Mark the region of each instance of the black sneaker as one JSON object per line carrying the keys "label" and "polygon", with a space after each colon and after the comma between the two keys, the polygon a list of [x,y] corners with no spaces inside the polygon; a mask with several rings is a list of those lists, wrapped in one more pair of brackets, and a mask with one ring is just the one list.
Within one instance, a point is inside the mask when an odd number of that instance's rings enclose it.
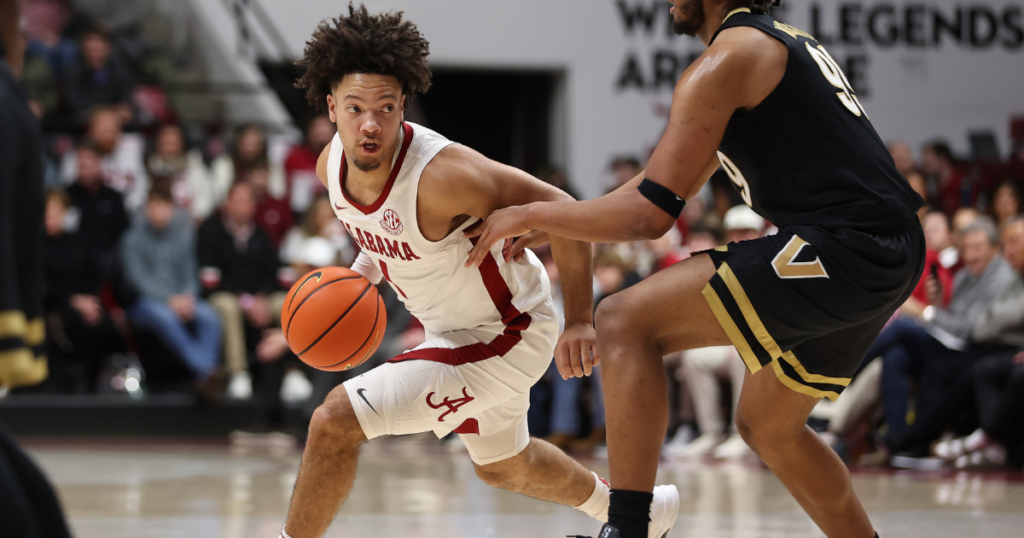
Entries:
{"label": "black sneaker", "polygon": [[[598,538],[622,538],[621,532],[616,528],[606,523],[602,528],[597,537]],[[590,538],[590,537],[578,535],[570,535],[566,538]]]}

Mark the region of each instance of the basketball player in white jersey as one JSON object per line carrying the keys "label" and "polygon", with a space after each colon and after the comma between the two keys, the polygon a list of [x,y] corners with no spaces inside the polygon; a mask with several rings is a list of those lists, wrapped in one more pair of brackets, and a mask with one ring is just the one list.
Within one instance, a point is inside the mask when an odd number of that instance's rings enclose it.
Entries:
{"label": "basketball player in white jersey", "polygon": [[[490,485],[579,509],[601,521],[608,519],[609,485],[549,443],[529,437],[526,419],[530,388],[547,369],[554,353],[563,377],[590,374],[593,365],[592,274],[590,244],[550,237],[565,292],[565,330],[560,337],[548,279],[541,263],[529,250],[521,260],[506,261],[499,244],[480,267],[465,268],[465,261],[474,244],[462,233],[497,209],[537,201],[572,200],[566,194],[518,170],[495,162],[424,127],[403,121],[406,102],[429,87],[428,44],[400,13],[375,15],[350,5],[347,15],[319,25],[299,63],[307,68],[297,85],[308,89],[308,100],[337,123],[338,133],[321,154],[316,171],[328,189],[335,212],[362,250],[352,268],[375,283],[385,279],[426,329],[426,343],[336,388],[315,412],[282,537],[311,538],[323,536],[354,483],[359,444],[374,437],[433,431],[439,438],[454,432],[461,435],[480,478]],[[661,486],[656,493],[649,536],[662,538],[675,522],[679,504],[676,486]]]}

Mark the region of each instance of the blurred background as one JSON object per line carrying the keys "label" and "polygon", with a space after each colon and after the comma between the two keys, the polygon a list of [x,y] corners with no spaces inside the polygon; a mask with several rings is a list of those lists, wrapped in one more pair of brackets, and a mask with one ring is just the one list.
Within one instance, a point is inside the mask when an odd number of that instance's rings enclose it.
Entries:
{"label": "blurred background", "polygon": [[[48,443],[176,440],[298,454],[311,412],[339,382],[422,342],[423,330],[385,285],[389,324],[383,346],[363,368],[343,375],[309,370],[289,352],[280,329],[280,302],[295,278],[318,266],[350,264],[359,250],[337,221],[315,172],[316,158],[337,130],[327,118],[316,114],[292,83],[302,72],[294,65],[317,22],[341,14],[344,2],[316,0],[24,0],[23,29],[28,42],[23,82],[44,134],[46,201],[45,286],[47,378],[36,386],[0,389],[0,422],[47,457]],[[773,15],[816,36],[840,64],[905,178],[929,203],[920,213],[928,241],[929,265],[911,303],[893,318],[843,398],[816,408],[811,423],[853,469],[999,470],[1024,466],[1024,166],[1024,3],[1004,0],[844,1],[786,0]],[[664,128],[676,79],[704,50],[699,40],[672,35],[668,4],[662,0],[520,0],[516,2],[366,0],[369,11],[403,10],[431,42],[432,89],[409,107],[407,118],[547,181],[582,199],[600,196],[641,172]],[[721,170],[686,208],[676,228],[658,241],[595,246],[595,297],[604,298],[704,249],[777,231],[749,209]],[[757,461],[731,427],[731,412],[744,371],[732,347],[680,353],[664,358],[672,390],[672,424],[666,435],[666,461]],[[564,381],[553,372],[532,392],[531,432],[580,457],[604,457],[604,416],[599,377]],[[414,440],[437,453],[462,451],[459,440]],[[548,251],[539,250],[554,283],[559,278]]]}

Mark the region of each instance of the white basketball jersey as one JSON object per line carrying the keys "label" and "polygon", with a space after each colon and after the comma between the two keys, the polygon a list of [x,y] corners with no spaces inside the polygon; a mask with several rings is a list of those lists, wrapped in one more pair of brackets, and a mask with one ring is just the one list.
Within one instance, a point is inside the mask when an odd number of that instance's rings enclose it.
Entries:
{"label": "white basketball jersey", "polygon": [[328,189],[331,202],[337,216],[359,246],[372,260],[412,314],[423,324],[428,333],[435,334],[493,323],[509,323],[512,318],[535,307],[550,296],[550,283],[543,266],[535,255],[528,251],[522,262],[504,262],[500,242],[491,249],[491,255],[480,268],[463,266],[474,243],[463,236],[463,231],[479,220],[473,218],[441,240],[433,243],[422,236],[417,219],[418,187],[422,172],[435,156],[452,142],[432,130],[406,121],[401,132],[400,146],[393,159],[392,172],[378,200],[367,207],[348,199],[343,187],[346,166],[343,147],[339,136],[335,135],[328,161]]}

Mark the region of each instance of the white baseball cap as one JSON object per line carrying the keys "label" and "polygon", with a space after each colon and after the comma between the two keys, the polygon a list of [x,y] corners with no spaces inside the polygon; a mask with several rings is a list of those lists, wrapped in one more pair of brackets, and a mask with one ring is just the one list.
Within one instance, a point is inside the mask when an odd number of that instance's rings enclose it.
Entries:
{"label": "white baseball cap", "polygon": [[751,230],[762,231],[764,227],[765,223],[764,219],[753,211],[748,205],[737,205],[728,210],[724,218],[723,227],[726,231],[737,230]]}

